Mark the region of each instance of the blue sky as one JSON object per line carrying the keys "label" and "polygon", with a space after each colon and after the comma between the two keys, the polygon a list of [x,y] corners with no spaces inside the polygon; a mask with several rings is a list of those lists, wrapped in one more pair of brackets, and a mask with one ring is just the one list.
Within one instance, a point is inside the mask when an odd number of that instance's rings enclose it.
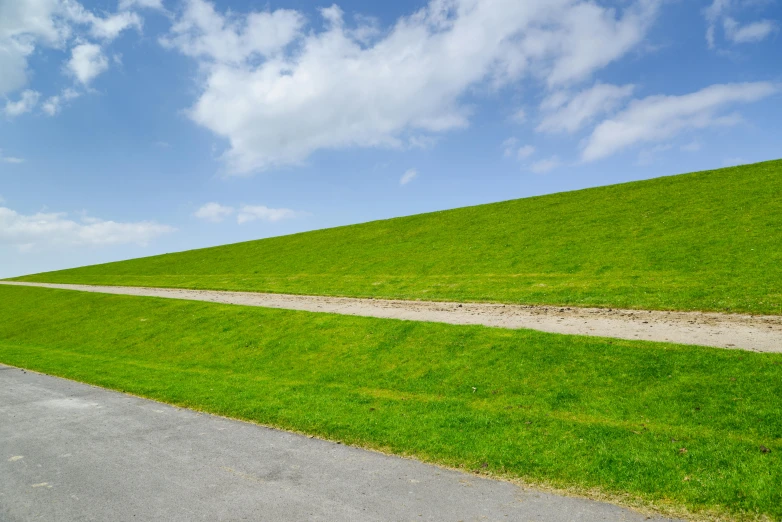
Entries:
{"label": "blue sky", "polygon": [[318,228],[778,158],[782,156],[782,3],[776,0],[447,0],[383,2],[342,2],[215,0],[0,0],[0,277],[267,237]]}

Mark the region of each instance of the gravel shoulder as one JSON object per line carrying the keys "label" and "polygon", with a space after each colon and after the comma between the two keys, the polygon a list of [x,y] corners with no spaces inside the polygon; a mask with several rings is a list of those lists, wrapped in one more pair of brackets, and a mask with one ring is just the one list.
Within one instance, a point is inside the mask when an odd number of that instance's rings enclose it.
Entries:
{"label": "gravel shoulder", "polygon": [[230,304],[382,318],[456,324],[471,324],[513,329],[525,328],[563,334],[596,336],[635,340],[657,341],[764,352],[782,353],[782,316],[762,316],[693,312],[676,312],[497,304],[485,303],[462,303],[392,300],[200,290],[37,283],[0,282],[8,285],[31,286],[114,294],[181,299]]}

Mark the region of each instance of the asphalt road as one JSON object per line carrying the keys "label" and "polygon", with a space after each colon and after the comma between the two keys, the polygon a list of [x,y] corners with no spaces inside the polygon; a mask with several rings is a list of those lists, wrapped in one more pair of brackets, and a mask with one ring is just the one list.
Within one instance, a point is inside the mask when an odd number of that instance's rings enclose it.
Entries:
{"label": "asphalt road", "polygon": [[94,387],[0,365],[0,521],[7,522],[40,520],[51,521],[165,521],[228,520],[290,521],[311,520],[370,521],[434,520],[451,521],[648,521],[649,517],[608,504],[547,494],[416,462],[186,410]]}

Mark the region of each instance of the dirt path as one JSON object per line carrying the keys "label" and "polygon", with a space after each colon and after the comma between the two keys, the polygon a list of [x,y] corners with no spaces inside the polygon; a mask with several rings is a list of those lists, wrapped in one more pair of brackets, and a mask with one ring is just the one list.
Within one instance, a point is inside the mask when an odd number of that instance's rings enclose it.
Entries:
{"label": "dirt path", "polygon": [[33,286],[125,295],[147,296],[204,301],[220,303],[386,318],[459,324],[474,324],[513,329],[526,328],[555,333],[598,336],[635,340],[668,341],[676,343],[782,353],[782,316],[761,316],[692,312],[670,312],[540,306],[510,305],[479,303],[460,303],[367,299],[219,291],[33,283],[0,282],[2,284]]}

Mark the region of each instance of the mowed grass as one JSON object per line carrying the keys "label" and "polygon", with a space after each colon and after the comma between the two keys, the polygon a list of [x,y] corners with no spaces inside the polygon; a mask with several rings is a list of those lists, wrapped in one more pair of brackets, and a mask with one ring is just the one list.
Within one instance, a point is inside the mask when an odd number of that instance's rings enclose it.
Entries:
{"label": "mowed grass", "polygon": [[365,318],[171,300],[0,286],[0,362],[215,413],[248,420],[455,467],[575,491],[637,501],[671,512],[682,509],[737,518],[782,518],[782,357],[778,355],[487,328]]}
{"label": "mowed grass", "polygon": [[764,163],[432,213],[218,247],[18,278],[23,281],[170,287],[435,300],[484,301],[655,309],[698,310],[782,314],[782,160]]}

